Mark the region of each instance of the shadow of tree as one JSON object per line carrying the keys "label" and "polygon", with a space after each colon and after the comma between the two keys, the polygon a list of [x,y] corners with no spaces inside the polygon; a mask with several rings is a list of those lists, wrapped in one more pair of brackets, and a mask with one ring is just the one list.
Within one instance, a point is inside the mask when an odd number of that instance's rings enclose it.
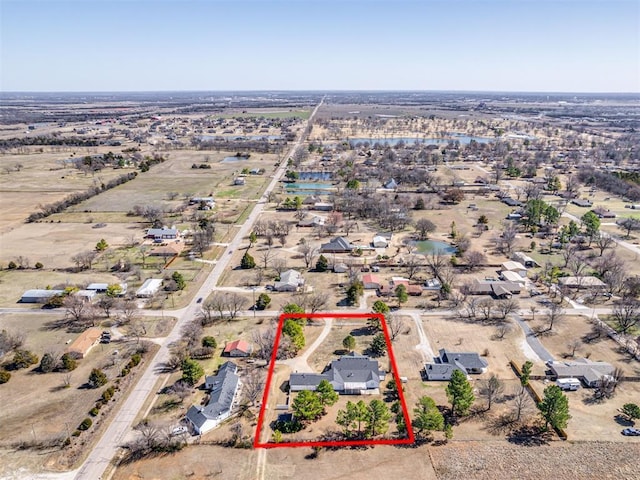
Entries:
{"label": "shadow of tree", "polygon": [[536,425],[524,425],[519,428],[513,430],[507,438],[507,440],[511,443],[522,446],[538,446],[547,445],[551,439],[552,433],[549,431],[545,431]]}

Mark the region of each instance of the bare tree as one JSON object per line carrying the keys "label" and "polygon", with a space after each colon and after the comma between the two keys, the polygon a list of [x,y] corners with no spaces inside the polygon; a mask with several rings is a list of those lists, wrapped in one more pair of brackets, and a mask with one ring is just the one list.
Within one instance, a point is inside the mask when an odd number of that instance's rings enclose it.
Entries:
{"label": "bare tree", "polygon": [[466,263],[468,271],[472,271],[486,263],[487,259],[485,255],[478,251],[471,251],[464,254],[464,259]]}
{"label": "bare tree", "polygon": [[386,315],[385,318],[389,332],[390,339],[393,341],[401,334],[406,332],[407,330],[406,324],[404,320],[401,316],[394,314]]}
{"label": "bare tree", "polygon": [[567,344],[567,346],[570,351],[569,356],[574,357],[576,352],[582,345],[582,340],[578,339],[574,339]]}
{"label": "bare tree", "polygon": [[229,315],[232,320],[237,317],[239,311],[243,309],[247,305],[247,301],[244,297],[237,293],[231,292],[226,295],[227,299],[227,307],[229,311]]}
{"label": "bare tree", "polygon": [[487,298],[480,301],[477,305],[478,309],[483,317],[483,320],[488,321],[492,318],[494,304],[493,300]]}
{"label": "bare tree", "polygon": [[487,401],[487,410],[491,409],[493,403],[501,398],[504,390],[504,383],[493,373],[488,379],[481,381],[479,392],[482,397]]}
{"label": "bare tree", "polygon": [[256,402],[264,391],[265,381],[265,373],[255,368],[247,374],[243,380],[243,385],[242,392],[244,400],[254,406]]}
{"label": "bare tree", "polygon": [[513,409],[514,413],[515,421],[520,422],[523,416],[529,413],[533,408],[533,402],[530,396],[525,387],[518,387],[518,388],[513,396]]}
{"label": "bare tree", "polygon": [[82,326],[82,324],[87,319],[87,315],[90,308],[90,304],[80,297],[72,294],[66,296],[63,301],[63,306],[65,309],[65,315],[73,320],[78,326]]}
{"label": "bare tree", "polygon": [[512,329],[512,324],[508,321],[504,321],[497,325],[496,330],[496,334],[495,338],[502,340]]}
{"label": "bare tree", "polygon": [[272,267],[276,272],[279,277],[287,268],[287,261],[285,258],[277,257],[273,259],[271,263]]}
{"label": "bare tree", "polygon": [[138,307],[135,301],[131,299],[127,299],[120,303],[120,309],[121,323],[126,324],[130,323],[138,317],[139,313]]}
{"label": "bare tree", "polygon": [[615,240],[609,235],[599,231],[595,238],[595,244],[599,251],[601,257],[606,250],[614,246],[615,246]]}
{"label": "bare tree", "polygon": [[517,312],[519,309],[519,305],[517,301],[513,299],[505,299],[503,300],[499,300],[496,304],[496,308],[499,313],[501,319],[506,319],[508,315]]}
{"label": "bare tree", "polygon": [[181,332],[182,339],[186,342],[188,348],[190,349],[196,347],[200,345],[200,339],[202,335],[203,331],[202,324],[198,321],[194,320],[187,323],[182,327]]}
{"label": "bare tree", "polygon": [[107,295],[103,295],[96,304],[104,312],[106,317],[109,318],[112,310],[117,308],[119,301],[115,298]]}
{"label": "bare tree", "polygon": [[305,264],[306,268],[310,268],[310,267],[318,253],[318,248],[313,246],[310,243],[306,242],[298,247],[298,251],[302,254]]}
{"label": "bare tree", "polygon": [[260,253],[258,254],[261,261],[264,269],[268,268],[269,265],[275,255],[275,253],[270,247],[260,251]]}
{"label": "bare tree", "polygon": [[630,297],[626,297],[615,303],[612,312],[612,316],[619,333],[625,334],[637,324],[640,320],[640,302]]}
{"label": "bare tree", "polygon": [[554,324],[556,324],[564,319],[564,310],[559,304],[552,302],[549,306],[547,317],[549,324],[547,331],[552,331]]}
{"label": "bare tree", "polygon": [[225,311],[227,310],[227,301],[226,296],[223,292],[217,291],[212,294],[210,298],[205,304],[206,308],[209,310],[214,310],[218,312],[220,319],[223,319],[225,315]]}
{"label": "bare tree", "polygon": [[272,325],[265,328],[256,329],[252,331],[252,340],[256,347],[255,353],[257,357],[265,361],[269,362],[271,358],[276,337],[276,331],[275,326]]}
{"label": "bare tree", "polygon": [[315,313],[325,308],[327,304],[328,299],[325,293],[319,292],[315,292],[309,296],[306,303],[311,313]]}
{"label": "bare tree", "polygon": [[411,280],[419,272],[422,265],[420,261],[419,256],[415,255],[409,255],[404,262],[404,266],[406,269],[408,278]]}
{"label": "bare tree", "polygon": [[428,238],[428,234],[434,232],[436,229],[436,225],[432,221],[425,218],[423,218],[416,221],[415,226],[416,232],[420,240],[424,240],[424,239]]}

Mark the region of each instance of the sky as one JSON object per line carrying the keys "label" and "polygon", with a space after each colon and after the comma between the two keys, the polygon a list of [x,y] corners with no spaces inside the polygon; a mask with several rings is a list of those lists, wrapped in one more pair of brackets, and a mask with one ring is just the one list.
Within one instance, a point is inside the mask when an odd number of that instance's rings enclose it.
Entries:
{"label": "sky", "polygon": [[189,0],[0,0],[0,91],[87,91],[266,90],[421,90],[549,92],[640,92],[640,0],[440,0],[320,0],[193,1]]}

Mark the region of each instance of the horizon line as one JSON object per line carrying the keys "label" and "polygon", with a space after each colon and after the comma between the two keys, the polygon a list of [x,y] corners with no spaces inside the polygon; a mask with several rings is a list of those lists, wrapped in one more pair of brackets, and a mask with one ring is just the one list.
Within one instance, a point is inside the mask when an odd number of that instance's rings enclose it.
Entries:
{"label": "horizon line", "polygon": [[446,93],[469,94],[528,94],[551,95],[627,95],[640,96],[640,91],[574,91],[514,90],[473,90],[413,89],[240,89],[236,90],[230,89],[209,90],[205,89],[185,89],[171,90],[160,89],[156,90],[20,90],[0,91],[0,95],[33,94],[129,94],[152,93],[315,93],[319,94],[342,93]]}

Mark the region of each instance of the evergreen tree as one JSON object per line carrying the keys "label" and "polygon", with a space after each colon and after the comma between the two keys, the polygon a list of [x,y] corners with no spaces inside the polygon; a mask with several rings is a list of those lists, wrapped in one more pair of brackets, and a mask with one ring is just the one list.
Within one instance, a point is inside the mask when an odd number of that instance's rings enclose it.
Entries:
{"label": "evergreen tree", "polygon": [[319,384],[316,390],[316,393],[318,396],[322,405],[325,406],[332,406],[338,401],[339,397],[335,391],[332,385],[326,380],[322,380]]}
{"label": "evergreen tree", "polygon": [[571,417],[569,411],[568,398],[557,385],[551,385],[544,389],[544,397],[541,402],[537,405],[541,415],[545,422],[545,428],[546,430],[550,424],[553,428],[566,428],[568,421]]}
{"label": "evergreen tree", "polygon": [[183,290],[186,286],[186,282],[183,276],[180,272],[176,271],[172,274],[172,279],[176,284],[178,290]]}
{"label": "evergreen tree", "polygon": [[318,395],[315,392],[304,390],[297,394],[291,405],[292,410],[296,419],[300,421],[310,421],[318,419],[322,415],[324,408]]}
{"label": "evergreen tree", "polygon": [[355,349],[356,342],[354,337],[351,335],[349,335],[343,339],[342,344],[345,349],[351,352]]}
{"label": "evergreen tree", "polygon": [[457,369],[452,373],[450,381],[446,389],[447,396],[452,406],[452,416],[465,415],[469,410],[475,399],[472,386],[467,379],[465,373]]}
{"label": "evergreen tree", "polygon": [[525,387],[529,384],[529,381],[533,365],[532,361],[527,361],[522,365],[521,370],[520,381],[522,386]]}
{"label": "evergreen tree", "polygon": [[316,271],[321,272],[326,272],[328,269],[328,261],[326,257],[323,256],[325,255],[320,255],[316,263]]}
{"label": "evergreen tree", "polygon": [[386,341],[385,337],[383,333],[379,333],[374,336],[370,345],[369,350],[372,356],[381,356],[385,354],[387,347]]}
{"label": "evergreen tree", "polygon": [[254,258],[246,251],[241,260],[241,268],[244,269],[251,269],[255,268],[256,264]]}
{"label": "evergreen tree", "polygon": [[200,378],[204,375],[204,371],[201,365],[196,361],[192,359],[188,358],[183,361],[181,366],[182,372],[182,380],[186,383],[192,386],[196,384]]}
{"label": "evergreen tree", "polygon": [[414,413],[413,426],[417,433],[421,434],[428,435],[430,431],[442,431],[444,428],[444,418],[442,414],[438,409],[434,400],[427,396],[423,396],[418,401],[413,411]]}
{"label": "evergreen tree", "polygon": [[398,301],[398,307],[400,307],[402,303],[405,303],[408,299],[407,289],[405,285],[403,284],[399,284],[395,289],[395,291],[394,291]]}
{"label": "evergreen tree", "polygon": [[386,433],[389,426],[389,421],[393,418],[388,408],[384,402],[378,399],[374,399],[369,404],[368,409],[368,413],[366,421],[366,430],[367,436],[372,437]]}
{"label": "evergreen tree", "polygon": [[104,385],[109,381],[106,375],[102,370],[94,368],[91,372],[87,383],[90,388],[97,388]]}

